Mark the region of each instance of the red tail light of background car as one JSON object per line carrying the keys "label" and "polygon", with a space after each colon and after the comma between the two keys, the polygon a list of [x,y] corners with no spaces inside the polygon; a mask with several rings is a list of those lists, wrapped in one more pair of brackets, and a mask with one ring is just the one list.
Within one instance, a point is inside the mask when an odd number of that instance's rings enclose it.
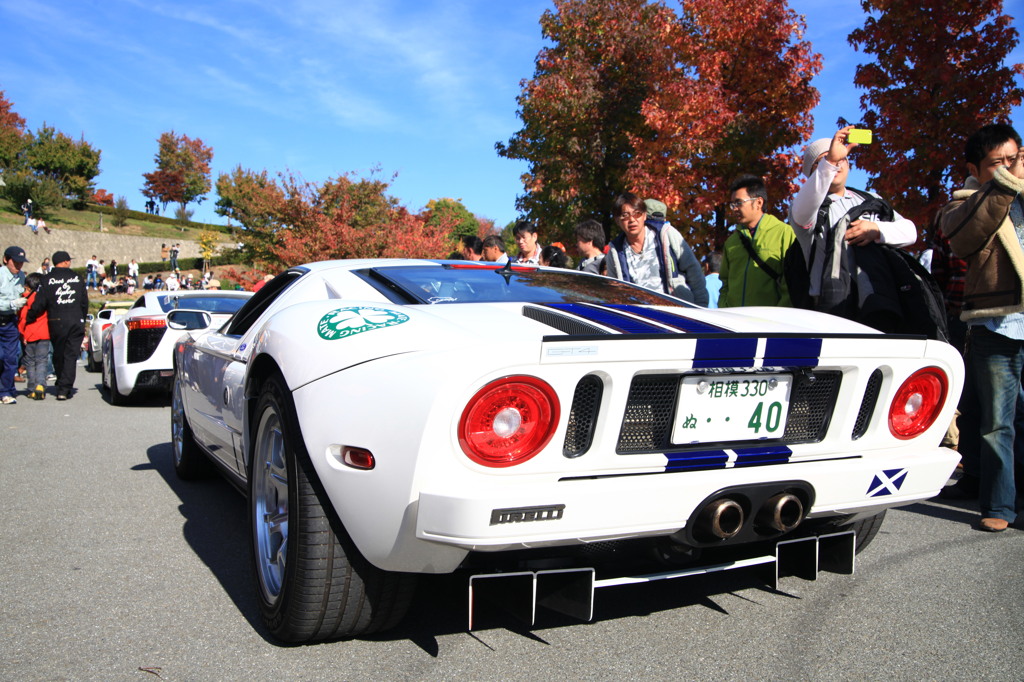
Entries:
{"label": "red tail light of background car", "polygon": [[144,329],[166,328],[166,318],[162,317],[138,317],[127,321],[126,326],[129,331]]}

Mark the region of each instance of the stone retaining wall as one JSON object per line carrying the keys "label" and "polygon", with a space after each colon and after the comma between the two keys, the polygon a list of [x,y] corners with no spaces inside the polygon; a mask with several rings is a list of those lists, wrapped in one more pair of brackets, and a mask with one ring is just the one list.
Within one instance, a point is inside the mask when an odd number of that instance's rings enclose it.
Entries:
{"label": "stone retaining wall", "polygon": [[[52,228],[50,235],[42,231],[35,235],[27,225],[0,224],[0,248],[15,245],[24,248],[33,271],[38,268],[44,258],[49,258],[56,250],[66,250],[72,257],[74,267],[82,267],[93,254],[107,262],[115,260],[120,264],[128,264],[133,258],[138,262],[160,262],[161,244],[170,245],[174,242],[164,238],[148,237]],[[199,257],[201,252],[197,241],[178,240],[181,258]]]}

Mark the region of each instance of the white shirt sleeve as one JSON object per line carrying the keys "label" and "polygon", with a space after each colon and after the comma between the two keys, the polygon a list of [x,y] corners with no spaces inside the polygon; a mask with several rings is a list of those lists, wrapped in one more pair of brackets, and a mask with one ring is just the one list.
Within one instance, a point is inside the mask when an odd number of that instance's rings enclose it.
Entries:
{"label": "white shirt sleeve", "polygon": [[801,187],[794,198],[790,210],[790,222],[793,227],[805,230],[813,228],[816,221],[817,211],[828,194],[833,179],[839,170],[839,166],[831,164],[823,157],[818,163],[817,168]]}

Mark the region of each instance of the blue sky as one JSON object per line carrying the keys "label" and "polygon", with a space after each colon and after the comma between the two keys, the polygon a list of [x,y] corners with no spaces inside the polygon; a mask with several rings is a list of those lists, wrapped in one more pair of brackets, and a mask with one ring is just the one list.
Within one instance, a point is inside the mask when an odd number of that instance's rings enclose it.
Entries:
{"label": "blue sky", "polygon": [[[390,192],[414,212],[438,197],[460,198],[471,211],[503,225],[516,217],[514,203],[526,164],[497,157],[493,143],[507,140],[519,127],[515,101],[521,79],[532,77],[535,57],[542,44],[538,20],[549,1],[494,2],[489,0],[299,0],[295,1],[223,0],[213,3],[184,0],[0,0],[0,22],[8,41],[0,57],[0,87],[32,131],[46,123],[103,150],[97,186],[127,197],[133,208],[142,209],[142,173],[153,170],[158,135],[169,130],[200,138],[214,149],[213,176],[239,165],[253,170],[294,171],[315,182],[350,171],[363,176],[378,168],[383,178],[398,174]],[[823,56],[824,68],[815,82],[823,98],[815,113],[815,138],[831,135],[838,116],[857,120],[861,92],[851,86],[855,67],[865,57],[848,46],[845,36],[864,21],[856,0],[791,0],[791,7],[807,17],[808,37]],[[196,219],[223,223],[213,212],[214,192],[196,210]],[[1011,61],[1024,62],[1024,47],[1018,46]],[[1017,109],[1014,122],[1024,127],[1023,110]],[[851,184],[863,186],[867,180],[854,174]],[[1014,24],[1024,34],[1020,16]]]}

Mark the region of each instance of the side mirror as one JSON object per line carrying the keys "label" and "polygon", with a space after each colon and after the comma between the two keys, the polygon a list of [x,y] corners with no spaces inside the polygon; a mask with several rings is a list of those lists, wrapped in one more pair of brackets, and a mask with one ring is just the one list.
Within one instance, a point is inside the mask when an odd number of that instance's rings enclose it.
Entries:
{"label": "side mirror", "polygon": [[209,327],[212,321],[211,315],[204,311],[184,309],[177,309],[168,313],[167,318],[167,324],[169,328],[181,331],[192,331],[205,329]]}
{"label": "side mirror", "polygon": [[86,319],[87,322],[91,322],[95,319],[93,314],[89,313],[91,314],[87,314]]}

